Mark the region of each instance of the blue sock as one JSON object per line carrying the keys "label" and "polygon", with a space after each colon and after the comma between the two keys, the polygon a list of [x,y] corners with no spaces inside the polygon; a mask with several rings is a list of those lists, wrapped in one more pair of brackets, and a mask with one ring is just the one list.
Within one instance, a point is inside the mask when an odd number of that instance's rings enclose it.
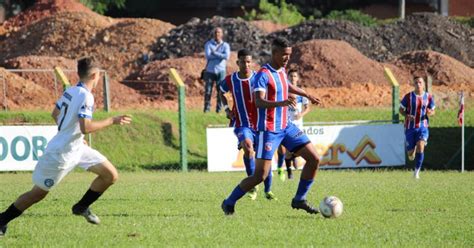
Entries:
{"label": "blue sock", "polygon": [[240,185],[237,185],[235,189],[232,192],[226,200],[225,198],[225,204],[227,205],[234,206],[239,199],[247,193],[245,192],[241,189]]}
{"label": "blue sock", "polygon": [[243,159],[247,175],[250,176],[254,174],[255,168],[255,159],[253,158],[246,158],[245,155]]}
{"label": "blue sock", "polygon": [[271,191],[272,181],[272,171],[271,168],[267,177],[264,182],[264,189],[265,187],[264,192],[266,192],[267,193]]}
{"label": "blue sock", "polygon": [[415,158],[416,166],[416,170],[419,171],[421,169],[424,158],[424,153],[416,153]]}
{"label": "blue sock", "polygon": [[299,201],[302,200],[306,199],[306,196],[314,181],[315,180],[308,180],[300,179],[300,180],[296,195],[295,195],[294,199]]}
{"label": "blue sock", "polygon": [[284,162],[286,157],[286,154],[278,154],[278,158],[277,167],[278,169],[282,168]]}

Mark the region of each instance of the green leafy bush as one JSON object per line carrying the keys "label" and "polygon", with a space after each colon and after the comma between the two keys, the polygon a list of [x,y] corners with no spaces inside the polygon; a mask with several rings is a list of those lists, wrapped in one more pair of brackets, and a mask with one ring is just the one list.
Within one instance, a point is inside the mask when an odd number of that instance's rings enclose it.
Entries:
{"label": "green leafy bush", "polygon": [[374,26],[378,24],[378,23],[377,19],[361,12],[357,10],[356,10],[348,9],[350,10],[336,11],[338,10],[332,11],[324,18],[330,19],[341,20],[346,20],[361,24],[361,25],[368,26]]}
{"label": "green leafy bush", "polygon": [[244,19],[249,20],[268,20],[277,23],[292,25],[299,24],[307,19],[300,13],[295,5],[289,4],[283,0],[280,2],[280,6],[271,3],[267,0],[260,0],[258,10],[253,9],[248,12],[242,7],[244,11]]}
{"label": "green leafy bush", "polygon": [[453,19],[461,23],[470,27],[470,28],[474,28],[474,16],[470,17],[466,17],[456,16],[457,17],[453,17]]}
{"label": "green leafy bush", "polygon": [[81,0],[79,1],[87,7],[100,14],[104,14],[108,9],[109,7],[113,6],[119,8],[124,8],[125,6],[126,0]]}

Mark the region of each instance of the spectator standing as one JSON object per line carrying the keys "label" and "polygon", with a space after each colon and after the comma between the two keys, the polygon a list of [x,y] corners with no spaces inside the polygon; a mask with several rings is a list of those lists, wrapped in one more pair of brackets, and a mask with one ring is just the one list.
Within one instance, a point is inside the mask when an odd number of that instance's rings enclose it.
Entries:
{"label": "spectator standing", "polygon": [[[211,39],[205,43],[205,54],[207,62],[203,78],[205,85],[204,108],[204,112],[210,111],[211,105],[212,90],[215,84],[216,86],[216,92],[218,92],[218,84],[225,78],[226,72],[226,63],[229,58],[230,54],[230,48],[229,44],[223,41],[223,29],[217,26],[213,31],[214,38]],[[219,97],[217,95],[216,112],[220,112],[222,105]]]}

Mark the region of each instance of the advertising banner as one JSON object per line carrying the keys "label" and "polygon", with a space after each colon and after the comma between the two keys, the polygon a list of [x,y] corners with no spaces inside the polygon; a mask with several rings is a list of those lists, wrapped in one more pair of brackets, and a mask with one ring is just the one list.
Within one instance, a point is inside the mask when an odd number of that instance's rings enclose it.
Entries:
{"label": "advertising banner", "polygon": [[14,171],[33,170],[39,158],[45,150],[47,144],[57,132],[57,126],[0,126],[0,171]]}
{"label": "advertising banner", "polygon": [[[403,125],[397,124],[385,124],[383,125],[347,125],[325,126],[305,126],[303,130],[314,144],[316,150],[321,157],[321,168],[351,168],[370,167],[393,166],[400,166],[405,164],[404,137]],[[233,133],[233,128],[207,128],[208,171],[237,171],[244,170],[243,159],[243,150],[237,150],[237,139]],[[274,162],[277,155],[275,153]]]}

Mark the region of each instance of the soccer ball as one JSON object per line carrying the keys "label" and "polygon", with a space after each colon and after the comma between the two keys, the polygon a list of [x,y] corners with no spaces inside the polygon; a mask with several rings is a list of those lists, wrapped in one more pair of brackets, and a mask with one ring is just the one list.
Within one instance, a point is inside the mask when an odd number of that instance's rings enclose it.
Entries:
{"label": "soccer ball", "polygon": [[327,218],[336,218],[340,216],[342,214],[343,210],[343,204],[341,200],[335,196],[328,196],[323,199],[320,203],[319,208],[322,215]]}

